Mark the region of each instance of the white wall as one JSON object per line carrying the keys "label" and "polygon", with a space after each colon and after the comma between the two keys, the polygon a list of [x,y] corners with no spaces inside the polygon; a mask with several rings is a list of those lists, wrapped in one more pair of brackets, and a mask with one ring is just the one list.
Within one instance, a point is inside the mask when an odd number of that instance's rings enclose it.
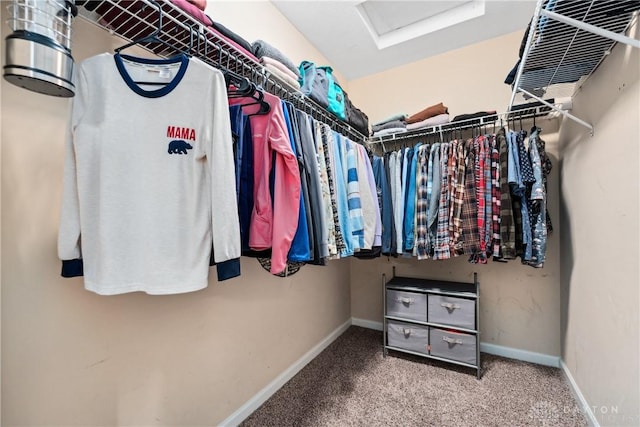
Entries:
{"label": "white wall", "polygon": [[[557,121],[538,120],[537,124],[542,128],[547,151],[554,164],[548,183],[548,207],[555,231],[548,239],[547,260],[542,270],[520,264],[520,259],[506,263],[490,262],[486,265],[472,265],[463,257],[445,261],[405,259],[384,259],[376,261],[353,260],[351,264],[352,317],[382,322],[382,299],[380,275],[384,272],[389,278],[393,264],[397,266],[397,274],[409,276],[449,280],[472,281],[474,271],[478,272],[481,289],[481,341],[485,342],[555,356],[560,356],[560,277],[558,171]],[[502,82],[516,61],[523,32],[516,32],[493,39],[350,82],[350,95],[354,101],[374,122],[398,112],[412,114],[427,106],[441,102],[449,107],[451,118],[455,115],[489,110],[505,111],[511,92],[510,87]]]}
{"label": "white wall", "polygon": [[[594,126],[594,136],[590,136],[587,129],[566,120],[561,128],[562,158],[561,186],[563,203],[562,250],[562,357],[601,425],[612,426],[640,426],[640,374],[639,260],[640,130],[640,50],[619,44],[589,79],[574,99],[574,113]],[[637,24],[631,35],[640,39],[640,28]]]}
{"label": "white wall", "polygon": [[[117,425],[217,425],[350,317],[349,261],[333,261],[326,267],[307,266],[295,275],[285,279],[270,276],[255,260],[242,258],[242,277],[218,284],[213,278],[207,289],[189,294],[169,296],[150,296],[138,293],[111,297],[98,296],[83,289],[82,279],[61,279],[56,244],[61,194],[64,136],[70,101],[28,92],[2,80],[2,166],[2,266],[2,425],[112,426]],[[303,56],[327,63],[268,2],[256,2],[251,7],[235,2],[215,2],[211,15],[240,33],[257,30],[251,22],[277,22],[277,26],[259,26],[260,35],[297,60]],[[79,19],[74,22],[73,51],[77,61],[120,45],[105,32]],[[2,7],[2,37],[6,36],[6,7]]]}

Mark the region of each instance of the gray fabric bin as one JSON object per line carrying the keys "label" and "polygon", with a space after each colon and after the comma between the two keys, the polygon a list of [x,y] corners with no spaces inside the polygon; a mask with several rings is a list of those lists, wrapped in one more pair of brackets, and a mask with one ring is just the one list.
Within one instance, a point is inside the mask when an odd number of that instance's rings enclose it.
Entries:
{"label": "gray fabric bin", "polygon": [[460,332],[449,331],[436,328],[430,328],[430,339],[431,355],[476,365],[477,358],[476,347],[476,336]]}
{"label": "gray fabric bin", "polygon": [[389,346],[397,347],[403,349],[421,353],[428,354],[428,350],[429,328],[426,326],[417,325],[406,323],[391,321],[391,320],[387,322],[387,337]]}
{"label": "gray fabric bin", "polygon": [[389,316],[400,317],[412,320],[427,322],[427,295],[419,293],[400,291],[391,289],[387,289],[386,293],[387,315]]}
{"label": "gray fabric bin", "polygon": [[428,322],[461,327],[469,329],[476,329],[475,320],[475,301],[471,299],[460,298],[442,295],[430,294],[428,297]]}

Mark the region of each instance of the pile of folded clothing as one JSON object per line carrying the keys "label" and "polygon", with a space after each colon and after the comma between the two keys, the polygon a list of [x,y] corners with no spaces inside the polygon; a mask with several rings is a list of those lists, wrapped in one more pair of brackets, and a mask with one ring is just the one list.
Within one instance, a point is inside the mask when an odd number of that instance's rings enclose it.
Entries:
{"label": "pile of folded clothing", "polygon": [[430,106],[410,116],[406,120],[406,127],[407,131],[420,129],[439,125],[449,123],[449,119],[448,108],[442,102]]}
{"label": "pile of folded clothing", "polygon": [[453,118],[453,122],[458,122],[463,121],[462,125],[471,125],[480,124],[482,118],[482,123],[492,122],[498,119],[497,115],[496,110],[490,110],[488,111],[481,111],[473,113],[458,115]]}
{"label": "pile of folded clothing", "polygon": [[382,136],[397,133],[402,133],[407,131],[407,126],[406,122],[408,115],[403,113],[399,113],[401,114],[396,114],[372,125],[372,136]]}
{"label": "pile of folded clothing", "polygon": [[298,90],[300,89],[299,76],[300,78],[299,70],[292,61],[279,50],[263,40],[257,40],[252,45],[252,51],[257,58],[259,58],[264,67],[270,72],[278,77],[292,87]]}

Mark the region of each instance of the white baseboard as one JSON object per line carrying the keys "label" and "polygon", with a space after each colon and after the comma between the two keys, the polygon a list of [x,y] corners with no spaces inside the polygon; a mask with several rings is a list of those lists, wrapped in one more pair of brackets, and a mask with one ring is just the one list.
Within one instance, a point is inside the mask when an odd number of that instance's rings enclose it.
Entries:
{"label": "white baseboard", "polygon": [[230,427],[234,427],[238,425],[259,407],[284,385],[288,381],[317,356],[336,339],[350,327],[351,323],[351,318],[337,328],[283,372],[242,406],[227,418],[221,422],[220,426]]}
{"label": "white baseboard", "polygon": [[560,357],[524,350],[488,343],[480,342],[480,350],[485,353],[504,357],[512,359],[524,361],[541,365],[559,368],[560,366]]}
{"label": "white baseboard", "polygon": [[560,363],[560,367],[568,382],[571,390],[582,411],[590,426],[595,427],[601,427],[598,421],[581,391],[578,386],[571,373],[565,363],[561,359]]}
{"label": "white baseboard", "polygon": [[351,320],[351,324],[355,326],[358,326],[370,329],[381,331],[383,330],[383,324],[380,322],[373,321],[359,318],[352,318]]}
{"label": "white baseboard", "polygon": [[[494,344],[480,342],[480,348],[481,352],[504,357],[538,364],[546,366],[556,367],[560,367],[560,358],[555,356],[507,347]],[[371,321],[369,320],[357,318],[352,318],[352,324],[358,326],[376,330],[382,331],[383,327],[382,322]]]}

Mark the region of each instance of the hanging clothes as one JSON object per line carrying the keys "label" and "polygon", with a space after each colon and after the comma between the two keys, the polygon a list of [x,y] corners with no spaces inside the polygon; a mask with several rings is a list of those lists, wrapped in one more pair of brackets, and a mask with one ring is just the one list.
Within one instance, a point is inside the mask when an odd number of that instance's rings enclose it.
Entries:
{"label": "hanging clothes", "polygon": [[515,237],[516,233],[511,194],[509,183],[509,155],[510,149],[506,134],[504,129],[500,129],[496,139],[499,146],[499,152],[500,174],[499,178],[501,199],[500,212],[500,231],[501,251],[502,259],[508,260],[516,258]]}
{"label": "hanging clothes", "polygon": [[308,115],[300,110],[296,110],[297,118],[300,126],[301,142],[305,168],[306,178],[308,182],[310,209],[313,237],[313,264],[318,265],[326,265],[326,259],[329,255],[328,247],[327,224],[323,202],[323,193],[321,179],[320,165],[318,161],[317,148],[314,132],[314,120]]}
{"label": "hanging clothes", "polygon": [[416,204],[416,180],[419,148],[423,145],[419,143],[414,147],[408,148],[407,153],[408,162],[407,175],[407,186],[405,194],[404,232],[403,242],[404,241],[403,251],[412,255],[415,243],[415,226]]}
{"label": "hanging clothes", "polygon": [[387,157],[382,157],[374,156],[372,165],[380,209],[380,213],[382,225],[381,244],[381,255],[391,256],[392,229],[394,228],[393,219],[391,191],[387,176],[385,164]]}
{"label": "hanging clothes", "polygon": [[[253,115],[250,118],[253,140],[254,168],[254,204],[251,220],[249,242],[251,248],[257,250],[271,249],[271,274],[280,274],[286,267],[287,256],[297,229],[300,207],[301,185],[297,159],[292,150],[280,98],[264,92],[264,99],[270,106],[269,114]],[[252,98],[233,98],[228,101],[233,105],[253,102]],[[270,176],[273,168],[273,197],[271,193]],[[259,106],[246,107],[257,111]],[[244,110],[250,114],[256,112]]]}
{"label": "hanging clothes", "polygon": [[331,179],[331,166],[327,163],[328,158],[325,149],[327,142],[323,124],[314,120],[314,126],[316,151],[319,168],[319,176],[321,189],[322,205],[323,212],[321,216],[324,218],[324,228],[321,235],[326,236],[327,253],[324,257],[328,258],[337,255],[338,251],[336,240],[336,235],[342,235],[336,232],[335,217],[338,215],[332,197],[335,193],[333,189],[333,182]]}
{"label": "hanging clothes", "polygon": [[546,253],[547,228],[546,213],[546,202],[545,175],[543,167],[543,157],[539,153],[545,149],[539,150],[540,146],[544,147],[544,141],[540,142],[539,134],[540,130],[538,128],[534,128],[531,133],[529,140],[529,153],[532,165],[535,181],[532,187],[530,196],[531,204],[532,245],[531,256],[528,264],[534,267],[539,268],[544,265]]}
{"label": "hanging clothes", "polygon": [[300,134],[297,120],[295,120],[295,112],[291,104],[281,101],[285,121],[289,140],[292,151],[297,160],[300,179],[300,191],[298,221],[296,231],[287,255],[288,260],[296,262],[306,262],[312,260],[311,243],[311,237],[309,232],[310,212],[308,188],[308,182],[306,178],[303,160],[302,150],[300,144]]}
{"label": "hanging clothes", "polygon": [[542,198],[546,196],[545,185],[544,162],[539,149],[545,142],[540,143],[539,131],[532,131],[527,152],[524,145],[525,132],[506,132],[502,129],[496,134],[480,134],[465,141],[461,139],[430,144],[419,143],[412,147],[385,153],[383,157],[374,157],[373,161],[376,183],[380,198],[383,227],[382,237],[383,251],[390,255],[398,254],[392,247],[394,242],[400,245],[400,239],[390,236],[397,226],[389,227],[388,223],[402,221],[402,251],[405,256],[412,255],[421,260],[430,258],[441,260],[466,254],[470,263],[486,264],[491,257],[496,261],[504,261],[520,256],[523,263],[540,267],[546,246],[546,215]]}
{"label": "hanging clothes", "polygon": [[235,143],[236,188],[238,204],[238,212],[240,224],[241,245],[242,255],[248,255],[252,252],[249,246],[249,234],[253,204],[254,183],[253,178],[253,151],[251,127],[249,117],[242,110],[240,105],[229,106],[232,133]]}
{"label": "hanging clothes", "polygon": [[[62,276],[69,277],[84,275],[84,288],[99,294],[110,295],[138,291],[154,294],[171,294],[195,291],[207,286],[212,242],[215,263],[235,262],[238,268],[232,274],[239,275],[240,235],[237,207],[233,147],[224,75],[201,62],[183,56],[167,59],[145,59],[105,53],[85,60],[76,67],[76,95],[73,100],[66,143],[62,205],[58,242],[58,254],[62,262]],[[152,88],[135,82],[152,80],[159,73],[149,73],[150,69],[171,70],[172,79]],[[202,106],[196,116],[186,109],[175,109],[176,103],[195,104]]]}

